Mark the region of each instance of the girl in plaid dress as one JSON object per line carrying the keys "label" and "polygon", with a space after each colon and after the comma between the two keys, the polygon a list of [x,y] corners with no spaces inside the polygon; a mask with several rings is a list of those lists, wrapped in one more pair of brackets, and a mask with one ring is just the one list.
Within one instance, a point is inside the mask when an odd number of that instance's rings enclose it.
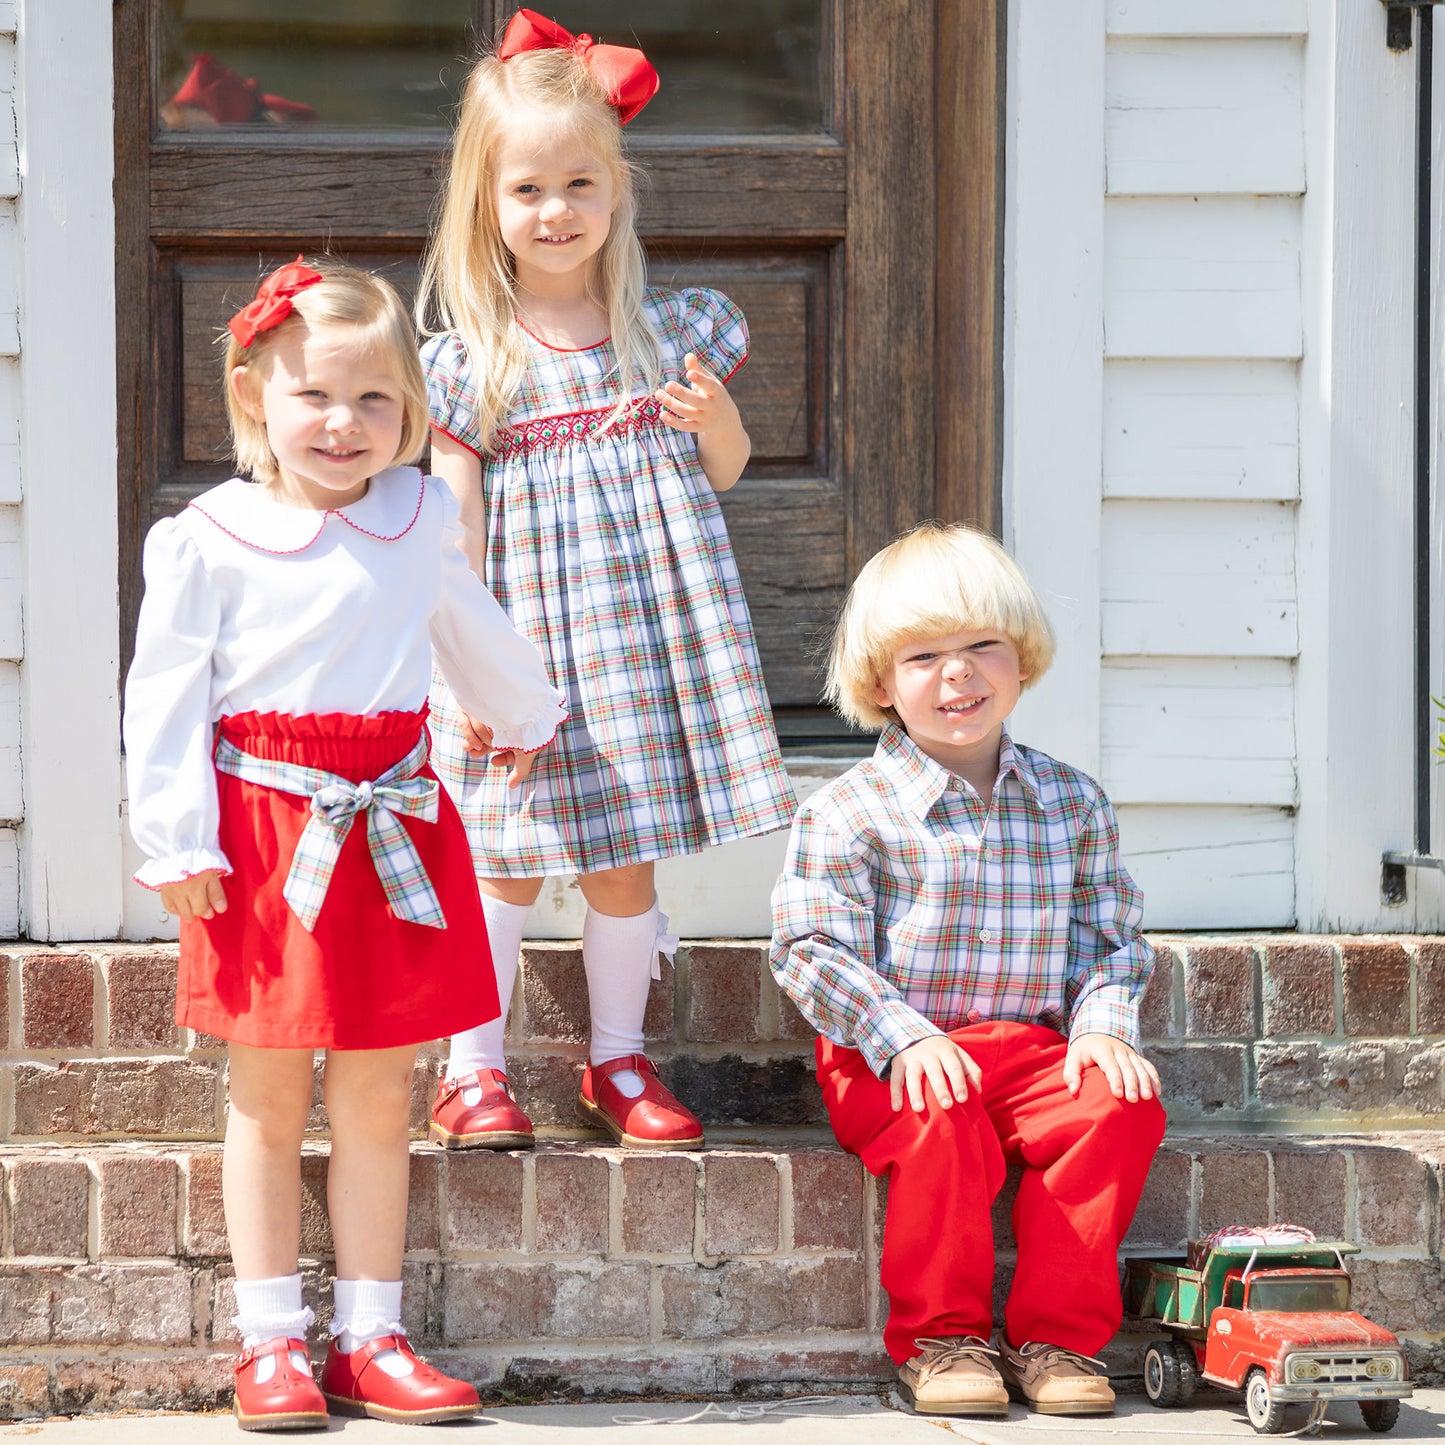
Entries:
{"label": "girl in plaid dress", "polygon": [[[477,62],[465,91],[441,220],[424,272],[419,314],[440,324],[422,351],[430,399],[434,469],[455,488],[468,529],[469,558],[522,631],[538,644],[571,714],[523,790],[514,790],[474,755],[480,734],[442,686],[433,690],[438,772],[458,800],[472,842],[501,1000],[510,999],[526,920],[546,876],[576,874],[588,908],[581,941],[591,1009],[591,1048],[578,1099],[583,1116],[629,1146],[684,1149],[702,1144],[699,1121],[663,1087],[643,1050],[643,1014],[666,928],[654,895],[654,861],[787,826],[794,800],[778,751],[748,614],[715,494],[736,483],[751,447],[725,383],[747,358],[747,324],[731,301],[715,291],[647,288],[621,128],[657,91],[657,74],[639,51],[594,44],[525,9],[510,24],[496,54]],[[510,1096],[500,1020],[456,1037],[433,1113],[433,1135],[449,1147],[519,1147],[532,1143],[532,1124]]]}
{"label": "girl in plaid dress", "polygon": [[[427,765],[426,702],[434,655],[467,707],[478,711],[519,781],[564,714],[539,657],[464,563],[456,503],[444,485],[407,465],[424,447],[426,396],[409,317],[393,289],[363,271],[298,261],[275,272],[231,325],[225,384],[237,459],[255,480],[230,479],[152,529],[145,547],[146,589],[124,717],[132,833],[148,860],[137,875],[182,922],[177,1023],[230,1041],[223,1188],[243,1352],[236,1368],[235,1416],[246,1430],[325,1426],[329,1409],[418,1424],[475,1414],[477,1392],[416,1359],[401,1324],[401,1271],[408,1192],[410,1088],[418,1043],[498,1014],[491,977],[457,976],[456,957],[486,956],[486,938],[463,823]],[[299,1266],[302,1140],[313,1098],[313,1055],[326,1048],[325,1096],[332,1137],[327,1181],[336,1260],[332,1346],[318,1384],[310,1372]]]}

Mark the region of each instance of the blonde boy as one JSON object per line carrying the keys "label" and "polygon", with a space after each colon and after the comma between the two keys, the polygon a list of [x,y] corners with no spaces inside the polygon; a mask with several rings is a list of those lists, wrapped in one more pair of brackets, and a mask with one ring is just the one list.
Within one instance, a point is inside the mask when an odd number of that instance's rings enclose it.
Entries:
{"label": "blonde boy", "polygon": [[[1121,1321],[1116,1256],[1165,1126],[1155,1069],[1138,1054],[1138,1004],[1153,958],[1140,930],[1141,898],[1119,859],[1116,817],[1098,785],[1076,769],[1012,741],[1004,727],[1022,689],[1043,675],[1054,640],[1036,595],[1016,563],[990,538],[969,528],[923,525],[875,555],[854,583],[835,631],[829,663],[829,698],[849,721],[883,730],[874,754],[809,798],[795,817],[786,867],[773,896],[772,970],[818,1032],[818,1077],[838,1142],[891,1182],[880,1275],[891,1305],[884,1341],[914,1408],[927,1413],[1005,1415],[1010,1391],[1044,1414],[1109,1413],[1115,1398],[1094,1355]],[[1002,1328],[993,1339],[991,1205],[1010,1163],[1024,1166],[1012,1217],[1018,1259]]]}

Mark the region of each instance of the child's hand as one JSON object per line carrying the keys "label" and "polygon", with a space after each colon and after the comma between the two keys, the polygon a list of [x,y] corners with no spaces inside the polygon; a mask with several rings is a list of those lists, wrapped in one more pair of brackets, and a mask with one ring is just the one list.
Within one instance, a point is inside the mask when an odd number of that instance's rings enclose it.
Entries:
{"label": "child's hand", "polygon": [[464,748],[471,757],[478,758],[490,755],[490,764],[509,768],[508,787],[519,787],[531,773],[535,754],[513,749],[494,750],[494,731],[485,724],[461,712],[461,730]]}
{"label": "child's hand", "polygon": [[1123,1041],[1111,1035],[1094,1033],[1081,1035],[1070,1041],[1062,1073],[1070,1094],[1077,1097],[1080,1091],[1084,1069],[1091,1064],[1102,1071],[1114,1096],[1133,1102],[1158,1096],[1161,1082],[1154,1066]]}
{"label": "child's hand", "polygon": [[676,429],[696,433],[701,438],[734,428],[741,429],[741,419],[737,407],[720,379],[702,367],[696,353],[688,352],[684,358],[686,384],[670,380],[653,394],[663,406],[662,419]]}
{"label": "child's hand", "polygon": [[464,747],[470,757],[479,758],[485,756],[492,751],[493,737],[493,729],[461,712],[461,731]]}
{"label": "child's hand", "polygon": [[911,1107],[916,1112],[922,1112],[925,1106],[922,1083],[926,1079],[941,1107],[950,1109],[955,1101],[962,1102],[967,1098],[969,1084],[976,1089],[981,1086],[981,1070],[972,1057],[945,1035],[935,1035],[924,1039],[902,1050],[892,1058],[890,1074],[890,1089],[892,1109],[902,1111],[905,1089]]}
{"label": "child's hand", "polygon": [[209,919],[228,910],[220,870],[207,870],[180,881],[161,885],[160,890],[161,901],[167,912],[176,915],[182,920]]}
{"label": "child's hand", "polygon": [[530,774],[536,756],[536,752],[526,752],[516,749],[506,749],[493,752],[491,758],[491,765],[509,768],[508,784],[509,788],[518,788]]}

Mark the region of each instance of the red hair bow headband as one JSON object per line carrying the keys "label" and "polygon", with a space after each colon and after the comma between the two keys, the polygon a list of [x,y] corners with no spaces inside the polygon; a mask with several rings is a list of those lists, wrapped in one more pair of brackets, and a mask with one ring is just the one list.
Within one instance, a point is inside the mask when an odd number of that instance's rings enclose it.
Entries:
{"label": "red hair bow headband", "polygon": [[589,34],[574,35],[559,24],[529,9],[520,9],[509,24],[497,53],[503,63],[516,55],[532,50],[569,49],[575,52],[584,65],[601,86],[610,104],[618,110],[620,123],[625,125],[636,116],[657,93],[660,83],[657,72],[639,49],[596,43]]}
{"label": "red hair bow headband", "polygon": [[254,299],[228,322],[229,329],[241,347],[249,348],[259,333],[279,326],[293,311],[292,297],[302,290],[321,281],[323,277],[320,273],[304,265],[302,256],[298,255],[296,261],[284,265],[263,280]]}

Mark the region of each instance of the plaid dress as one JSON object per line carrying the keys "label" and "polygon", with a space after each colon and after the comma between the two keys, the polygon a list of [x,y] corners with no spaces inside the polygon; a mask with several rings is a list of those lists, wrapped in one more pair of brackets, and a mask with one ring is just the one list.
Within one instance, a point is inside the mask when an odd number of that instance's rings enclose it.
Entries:
{"label": "plaid dress", "polygon": [[[651,398],[640,398],[622,424],[601,430],[617,401],[611,345],[561,351],[531,338],[532,359],[507,431],[482,467],[487,517],[486,581],[519,630],[536,643],[571,713],[521,789],[508,789],[504,770],[470,758],[461,743],[455,703],[439,679],[432,692],[433,765],[461,808],[480,875],[525,877],[597,871],[695,851],[788,826],[795,801],[778,749],[746,604],[717,499],[698,462],[694,436],[668,428]],[[747,329],[740,311],[718,292],[648,290],[644,308],[662,347],[664,376],[680,378],[684,353],[695,350],[706,368],[727,380],[747,359]],[[433,426],[482,456],[471,365],[458,338],[437,336],[422,349]]]}

